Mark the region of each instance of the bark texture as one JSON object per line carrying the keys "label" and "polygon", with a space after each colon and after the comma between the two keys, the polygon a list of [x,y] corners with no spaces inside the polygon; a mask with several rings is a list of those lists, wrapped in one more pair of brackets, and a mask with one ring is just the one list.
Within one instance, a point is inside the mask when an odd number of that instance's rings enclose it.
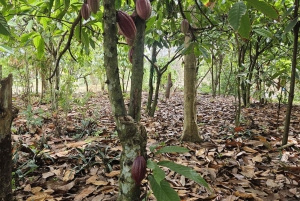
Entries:
{"label": "bark texture", "polygon": [[11,133],[11,126],[13,117],[12,108],[12,75],[10,75],[6,78],[0,81],[0,87],[0,201],[13,201],[12,192],[12,186],[11,182],[12,178],[12,156]]}
{"label": "bark texture", "polygon": [[[197,72],[196,61],[196,57],[193,51],[188,54],[184,56],[184,127],[182,139],[184,141],[196,142],[200,142],[202,141],[200,136],[198,132],[197,118],[196,109],[196,78]],[[191,43],[190,45],[190,37],[186,35],[185,40],[185,46],[192,45]]]}

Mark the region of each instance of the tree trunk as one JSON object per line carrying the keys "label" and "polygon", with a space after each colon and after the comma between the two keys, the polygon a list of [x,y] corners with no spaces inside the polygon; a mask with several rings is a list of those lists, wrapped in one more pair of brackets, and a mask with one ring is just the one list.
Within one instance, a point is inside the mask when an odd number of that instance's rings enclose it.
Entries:
{"label": "tree trunk", "polygon": [[0,65],[0,82],[2,79],[2,65]]}
{"label": "tree trunk", "polygon": [[36,86],[36,95],[38,95],[38,90],[39,85],[38,81],[39,83],[38,76],[38,69],[36,66],[36,80],[35,78]]}
{"label": "tree trunk", "polygon": [[[193,51],[192,52],[184,56],[184,127],[182,139],[184,141],[196,142],[200,142],[202,141],[200,136],[198,132],[197,118],[196,111],[196,77],[197,73],[196,62],[196,57]],[[185,47],[186,47],[193,44],[189,44],[191,39],[187,36],[185,36]]]}
{"label": "tree trunk", "polygon": [[144,58],[144,39],[146,23],[145,20],[140,19],[142,18],[137,17],[136,20],[136,24],[137,32],[136,37],[134,43],[132,70],[131,84],[130,97],[129,114],[135,121],[139,121],[140,119],[142,91],[143,74]]}
{"label": "tree trunk", "polygon": [[166,87],[166,94],[165,95],[166,99],[169,99],[170,95],[170,92],[171,88],[173,85],[171,77],[171,73],[168,74],[168,79]]}
{"label": "tree trunk", "polygon": [[155,112],[158,101],[159,91],[161,81],[162,75],[158,70],[157,72],[157,77],[156,84],[155,93],[152,105],[151,104],[151,108],[149,112],[148,113],[149,116],[152,117],[153,117]]}
{"label": "tree trunk", "polygon": [[83,77],[84,81],[84,82],[86,86],[86,92],[89,92],[88,83],[86,76]]}
{"label": "tree trunk", "polygon": [[12,109],[12,75],[9,75],[8,77],[0,81],[0,120],[0,162],[1,160],[0,167],[0,201],[13,201],[12,192],[12,156],[11,133],[11,126],[13,118]]}
{"label": "tree trunk", "polygon": [[[284,128],[284,132],[282,141],[282,145],[288,144],[287,143],[288,139],[288,135],[289,131],[291,114],[293,101],[294,95],[295,84],[296,70],[297,65],[298,45],[298,40],[300,23],[299,20],[296,25],[295,25],[293,29],[294,39],[293,50],[292,65],[291,78],[289,94],[288,99],[288,104],[286,112],[286,116]],[[294,5],[295,5],[294,12],[294,19],[298,18],[299,0],[295,0]]]}
{"label": "tree trunk", "polygon": [[[117,40],[115,0],[103,0],[104,12],[103,16],[104,22],[104,35],[103,39],[104,43],[104,64],[106,72],[109,97],[113,113],[117,128],[119,138],[122,145],[122,151],[120,163],[119,190],[118,201],[140,201],[140,186],[135,184],[134,180],[132,178],[131,170],[133,162],[137,156],[142,155],[147,161],[146,154],[147,154],[146,150],[147,136],[145,128],[136,120],[140,120],[141,96],[141,91],[143,67],[143,53],[144,43],[143,41],[145,25],[145,21],[137,18],[137,33],[136,40],[134,44],[135,51],[133,54],[133,60],[132,81],[133,82],[131,89],[130,116],[127,116],[120,82],[117,53]],[[139,75],[142,78],[138,78]]]}
{"label": "tree trunk", "polygon": [[155,42],[152,47],[152,58],[151,58],[153,65],[152,63],[150,66],[149,83],[149,91],[148,95],[147,110],[148,114],[150,114],[151,107],[152,103],[153,93],[154,88],[153,87],[154,68],[154,63],[156,63],[156,50],[157,46]]}

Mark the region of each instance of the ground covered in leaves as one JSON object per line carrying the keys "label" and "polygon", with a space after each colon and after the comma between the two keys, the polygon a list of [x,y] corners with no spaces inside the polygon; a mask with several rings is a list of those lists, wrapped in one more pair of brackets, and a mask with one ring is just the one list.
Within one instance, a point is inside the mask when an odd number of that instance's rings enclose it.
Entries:
{"label": "ground covered in leaves", "polygon": [[[270,103],[265,105],[253,104],[248,108],[242,108],[242,127],[234,127],[235,106],[233,97],[221,97],[213,98],[209,95],[198,95],[197,101],[198,119],[199,130],[205,141],[201,144],[189,143],[180,141],[183,128],[183,93],[175,93],[169,101],[161,99],[154,118],[149,117],[143,112],[142,121],[148,132],[148,147],[156,145],[165,146],[178,145],[189,149],[189,153],[179,154],[174,153],[155,156],[148,149],[148,157],[155,161],[169,160],[191,167],[201,175],[208,183],[211,188],[212,192],[190,180],[165,168],[166,179],[178,193],[181,199],[186,201],[201,200],[222,200],[226,201],[243,200],[280,200],[287,201],[300,200],[300,106],[294,106],[291,124],[291,130],[287,147],[281,147],[281,137],[283,133],[283,126],[286,106]],[[74,103],[65,110],[54,113],[50,111],[50,104],[42,104],[37,102],[31,107],[25,107],[23,102],[17,98],[13,101],[21,108],[18,118],[14,120],[12,128],[14,148],[13,152],[14,168],[14,192],[16,200],[39,201],[57,201],[61,200],[94,201],[116,200],[118,191],[119,159],[121,148],[111,113],[107,94],[94,94],[88,98],[83,95],[77,95],[74,99]],[[148,200],[155,200],[146,178],[142,183],[142,192],[148,194]],[[144,94],[143,108],[145,108],[147,98]]]}

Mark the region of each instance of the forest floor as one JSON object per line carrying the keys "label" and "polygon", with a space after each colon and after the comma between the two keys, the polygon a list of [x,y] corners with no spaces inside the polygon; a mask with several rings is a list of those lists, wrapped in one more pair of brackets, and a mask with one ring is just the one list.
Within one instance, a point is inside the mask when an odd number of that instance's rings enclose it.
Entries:
{"label": "forest floor", "polygon": [[[300,106],[293,107],[293,111],[288,146],[281,148],[284,121],[286,106],[282,105],[279,111],[278,104],[269,103],[265,105],[253,104],[248,108],[243,108],[241,118],[242,122],[241,127],[235,128],[234,123],[235,112],[234,99],[229,97],[219,97],[213,98],[209,95],[198,95],[197,102],[197,117],[200,133],[204,140],[201,144],[179,141],[183,131],[183,93],[175,93],[170,100],[160,99],[155,117],[151,118],[146,115],[144,111],[146,104],[146,93],[143,98],[143,113],[141,122],[145,126],[148,133],[148,157],[155,161],[164,160],[170,160],[182,165],[191,167],[207,181],[212,191],[211,192],[193,181],[165,168],[166,179],[184,201],[205,200],[222,200],[226,201],[243,200],[278,200],[287,201],[300,200]],[[13,133],[14,193],[16,200],[37,201],[95,201],[116,200],[118,189],[118,177],[120,168],[119,157],[122,149],[118,139],[107,95],[94,94],[88,98],[78,95],[74,98],[71,106],[65,105],[68,111],[51,112],[49,104],[41,104],[37,102],[30,108],[26,108],[20,99],[15,98],[13,102],[21,108],[19,115],[14,121],[12,128]],[[190,149],[188,153],[172,153],[155,156],[151,153],[149,147],[154,145],[167,146],[181,146]],[[151,193],[149,184],[145,178],[142,182],[142,193],[149,193],[148,200],[156,200]]]}

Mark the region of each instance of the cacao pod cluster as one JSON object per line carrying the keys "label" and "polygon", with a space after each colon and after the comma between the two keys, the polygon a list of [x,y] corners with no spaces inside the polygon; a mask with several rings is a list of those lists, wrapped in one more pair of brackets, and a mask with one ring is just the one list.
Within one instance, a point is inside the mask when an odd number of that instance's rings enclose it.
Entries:
{"label": "cacao pod cluster", "polygon": [[[124,36],[128,45],[131,46],[133,45],[136,34],[136,28],[134,20],[138,15],[141,19],[146,20],[151,16],[152,9],[151,4],[149,0],[136,0],[135,5],[136,7],[134,12],[133,12],[131,16],[126,13],[127,12],[121,11],[117,11],[117,12],[116,16],[117,20],[118,33]],[[129,60],[132,64],[132,55],[133,49],[131,48],[128,53]]]}
{"label": "cacao pod cluster", "polygon": [[141,181],[144,179],[146,172],[146,161],[143,156],[137,156],[134,161],[132,167],[131,174],[132,172],[132,177],[136,184],[136,185],[140,185]]}
{"label": "cacao pod cluster", "polygon": [[100,0],[85,0],[81,8],[81,13],[82,17],[86,20],[90,17],[92,11],[95,15],[97,13],[100,7]]}

